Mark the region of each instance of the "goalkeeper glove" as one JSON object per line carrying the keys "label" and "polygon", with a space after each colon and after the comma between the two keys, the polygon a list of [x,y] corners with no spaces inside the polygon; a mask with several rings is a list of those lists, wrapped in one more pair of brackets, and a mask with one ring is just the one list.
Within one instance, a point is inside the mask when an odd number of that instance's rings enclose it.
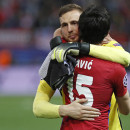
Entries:
{"label": "goalkeeper glove", "polygon": [[[42,79],[44,79],[50,86],[53,90],[57,89],[57,87],[60,91],[61,89],[64,84],[68,79],[70,77],[73,75],[74,68],[76,64],[76,60],[72,57],[68,55],[67,56],[67,60],[61,63],[59,63],[55,60],[50,60],[50,58],[49,58],[51,53],[50,52],[46,59],[43,63],[39,71],[39,73]],[[56,46],[61,44],[62,42],[61,38],[59,37],[55,37],[57,38],[53,38],[50,43],[51,49],[52,49]]]}
{"label": "goalkeeper glove", "polygon": [[81,43],[76,42],[74,43],[67,43],[61,44],[54,48],[53,52],[51,56],[51,59],[54,60],[55,59],[59,62],[64,62],[62,61],[66,60],[66,56],[67,54],[72,55],[76,55],[74,56],[79,55],[88,55],[90,50],[90,44],[88,43],[83,42]]}

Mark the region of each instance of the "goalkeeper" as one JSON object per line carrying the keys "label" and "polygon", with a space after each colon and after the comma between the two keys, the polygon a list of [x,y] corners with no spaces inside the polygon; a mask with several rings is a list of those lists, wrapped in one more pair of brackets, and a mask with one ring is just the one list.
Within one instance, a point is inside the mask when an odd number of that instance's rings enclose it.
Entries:
{"label": "goalkeeper", "polygon": [[[35,98],[34,105],[34,112],[37,116],[42,117],[53,118],[60,117],[59,112],[59,105],[50,104],[49,101],[50,99],[53,95],[55,91],[51,89],[49,85],[45,80],[41,80],[39,85],[37,93]],[[103,45],[106,46],[112,46],[115,48],[117,48],[117,51],[116,49],[98,46],[91,46],[90,44],[90,50],[89,54],[90,54],[93,56],[97,55],[98,58],[104,58],[104,55],[106,54],[105,58],[106,57],[109,60],[115,61],[119,63],[125,65],[123,66],[128,66],[129,64],[129,53],[126,52],[122,49],[123,50],[118,50],[119,47],[119,49],[122,47],[115,41],[111,41],[110,43],[106,44]],[[64,13],[60,16],[61,26],[62,38],[63,36],[66,41],[71,41],[73,42],[78,41],[78,20],[82,10],[79,11],[79,6],[77,10],[77,5],[75,9],[75,5],[71,4],[73,5],[67,5],[61,8],[61,12],[66,8],[73,9],[68,11],[69,12],[73,11],[73,13],[78,13],[75,15],[74,16],[76,17],[73,17],[67,21],[64,21],[68,18],[65,19],[61,19],[63,18],[62,16]],[[97,109],[96,109],[89,107],[87,108],[86,106],[86,113],[88,110],[88,116],[87,114],[86,120],[90,120],[100,114]],[[75,107],[75,117],[77,113],[77,117],[81,116],[82,115],[78,115],[80,111],[76,109],[77,108],[73,105],[77,105],[79,109],[79,107],[81,107],[79,103],[84,102],[86,102],[86,100],[79,100],[78,102],[71,104],[71,107]],[[109,53],[109,54],[105,53],[103,54],[103,49],[106,53],[107,52],[107,48],[109,50],[111,50],[109,49],[116,50]],[[70,25],[70,30],[66,30],[66,25],[67,27],[69,23]],[[64,53],[63,56],[63,58],[59,57],[60,61],[62,61],[65,57]],[[56,55],[52,57],[55,58],[57,58],[58,54],[57,52]],[[77,55],[78,53],[73,52],[70,52]],[[48,55],[49,58],[52,52]],[[102,48],[102,51],[99,50]],[[111,53],[114,52],[114,55]],[[46,59],[44,63],[47,61]],[[63,94],[63,98],[64,100],[64,96]],[[115,116],[119,116],[117,115],[115,114]],[[109,120],[111,121],[111,117]],[[69,21],[73,20],[72,21],[72,22]],[[114,114],[116,111],[115,109],[115,111]],[[77,15],[78,14],[78,18]],[[105,50],[106,48],[106,52]],[[48,70],[47,68],[46,70]],[[73,118],[75,118],[74,116]],[[67,33],[69,34],[66,34]],[[58,52],[58,49],[57,50]],[[87,56],[87,53],[86,54]],[[94,116],[91,116],[92,115]]]}

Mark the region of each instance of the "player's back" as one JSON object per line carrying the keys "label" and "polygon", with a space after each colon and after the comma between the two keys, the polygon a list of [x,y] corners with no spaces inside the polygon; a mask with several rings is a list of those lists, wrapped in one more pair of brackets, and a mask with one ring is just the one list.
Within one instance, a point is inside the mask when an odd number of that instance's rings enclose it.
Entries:
{"label": "player's back", "polygon": [[[118,65],[119,68],[122,67],[122,66],[116,63],[111,62],[91,57],[83,57],[79,59],[78,58],[77,64],[75,68],[73,80],[73,86],[68,86],[63,88],[64,93],[66,96],[65,101],[67,104],[77,99],[82,98],[87,98],[88,100],[89,101],[85,104],[83,105],[88,105],[99,109],[101,113],[101,115],[93,121],[81,121],[75,120],[71,118],[67,117],[64,118],[62,126],[63,125],[66,129],[63,130],[67,130],[67,127],[71,130],[72,127],[72,129],[85,130],[87,127],[87,130],[93,130],[91,129],[102,130],[107,130],[108,128],[108,123],[109,109],[109,105],[114,88],[115,81],[114,78],[116,76],[115,72],[117,72],[115,70]],[[66,124],[67,122],[67,126]]]}

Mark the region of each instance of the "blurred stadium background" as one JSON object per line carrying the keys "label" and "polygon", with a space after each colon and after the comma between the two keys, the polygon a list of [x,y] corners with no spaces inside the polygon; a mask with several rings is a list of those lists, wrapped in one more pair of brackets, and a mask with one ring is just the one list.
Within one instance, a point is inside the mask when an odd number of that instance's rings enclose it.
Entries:
{"label": "blurred stadium background", "polygon": [[[48,1],[42,0],[0,0],[0,130],[49,130],[58,130],[61,123],[61,119],[38,119],[33,116],[32,109],[32,105],[33,101],[40,78],[38,72],[40,66],[44,60],[50,50],[49,46],[49,42],[53,35],[54,30],[59,27],[58,15],[58,11],[61,6],[65,4],[71,3],[75,3],[80,5],[84,8],[91,3],[101,4],[105,6],[111,13],[112,19],[112,25],[110,35],[115,39],[130,53],[130,0],[46,0]],[[121,115],[121,117],[125,130],[130,130],[130,116],[125,116]],[[57,92],[55,96],[51,101],[58,104],[62,104],[61,98]],[[130,67],[126,68],[128,75],[128,79],[130,80],[130,76]],[[130,81],[128,89],[130,90]]]}

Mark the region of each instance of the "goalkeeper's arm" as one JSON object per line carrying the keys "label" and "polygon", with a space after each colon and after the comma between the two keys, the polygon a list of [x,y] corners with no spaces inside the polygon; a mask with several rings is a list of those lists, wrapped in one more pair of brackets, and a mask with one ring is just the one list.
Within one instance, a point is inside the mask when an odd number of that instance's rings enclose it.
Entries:
{"label": "goalkeeper's arm", "polygon": [[50,102],[49,102],[55,91],[53,90],[52,89],[47,83],[45,80],[41,80],[39,85],[37,91],[33,104],[33,112],[35,116],[45,118],[56,118],[60,117],[59,112],[59,107],[60,105],[51,104]]}
{"label": "goalkeeper's arm", "polygon": [[91,46],[90,49],[91,47],[89,54],[91,56],[102,59],[107,60],[121,64],[126,67],[128,67],[130,63],[130,53],[124,50],[117,49],[112,47],[99,46],[93,45],[89,45]]}
{"label": "goalkeeper's arm", "polygon": [[[38,88],[34,101],[33,106],[33,112],[36,117],[47,118],[57,118],[67,116],[69,116],[75,119],[80,120],[92,120],[96,117],[99,117],[100,113],[98,109],[90,107],[91,106],[85,106],[81,104],[87,101],[87,99],[79,99],[67,105],[56,105],[49,102],[55,91],[47,84],[45,80],[41,80],[39,85]],[[81,112],[84,111],[84,113]],[[86,114],[87,112],[87,116]]]}
{"label": "goalkeeper's arm", "polygon": [[[68,43],[62,44],[57,47],[55,47],[55,48],[52,55],[52,59],[56,59],[58,62],[62,62],[66,59],[66,55],[68,54],[72,55],[76,55],[75,56],[80,54],[88,56],[87,55],[89,54],[91,56],[102,59],[107,60],[114,62],[120,63],[121,64],[125,66],[125,67],[129,66],[130,62],[130,54],[126,51],[122,49],[111,47],[99,46],[91,44],[90,43],[90,47],[89,48],[89,44],[84,42],[85,43]],[[112,41],[115,42],[116,44],[116,41]]]}

